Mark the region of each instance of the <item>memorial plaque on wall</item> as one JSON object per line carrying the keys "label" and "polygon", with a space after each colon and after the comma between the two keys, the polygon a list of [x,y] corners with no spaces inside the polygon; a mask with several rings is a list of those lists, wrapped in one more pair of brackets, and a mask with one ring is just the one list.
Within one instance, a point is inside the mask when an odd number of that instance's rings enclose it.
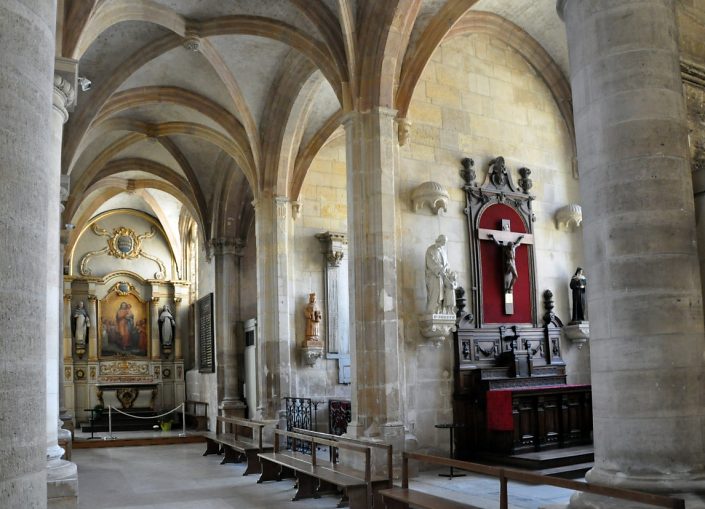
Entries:
{"label": "memorial plaque on wall", "polygon": [[198,318],[199,322],[198,329],[199,357],[199,372],[204,373],[215,373],[214,350],[213,304],[213,292],[197,300]]}

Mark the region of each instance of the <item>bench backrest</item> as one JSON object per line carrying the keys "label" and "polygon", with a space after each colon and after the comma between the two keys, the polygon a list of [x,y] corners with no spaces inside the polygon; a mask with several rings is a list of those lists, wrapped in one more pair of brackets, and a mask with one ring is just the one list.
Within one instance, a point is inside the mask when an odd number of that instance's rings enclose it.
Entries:
{"label": "bench backrest", "polygon": [[[250,439],[257,444],[261,450],[263,447],[263,430],[266,424],[258,421],[254,421],[247,419],[231,417],[217,416],[217,420],[216,433],[219,434],[225,432],[226,426],[235,435],[235,439],[244,438]],[[245,428],[251,430],[246,434],[241,434],[241,428]]]}
{"label": "bench backrest", "polygon": [[[320,445],[344,449],[363,454],[365,459],[364,475],[359,478],[367,483],[369,488],[371,481],[371,454],[370,447],[353,443],[339,442],[309,434],[305,434],[276,429],[274,431],[274,452],[280,452],[280,437],[307,442],[311,444],[311,464],[317,466],[316,445]],[[347,473],[353,477],[355,477],[353,472]]]}
{"label": "bench backrest", "polygon": [[[365,447],[372,447],[384,450],[386,456],[387,478],[390,482],[390,487],[393,479],[393,450],[392,445],[381,442],[376,442],[347,437],[309,430],[294,428],[293,432],[305,435],[309,435],[335,442],[356,444]],[[334,461],[335,463],[335,455],[333,455]]]}

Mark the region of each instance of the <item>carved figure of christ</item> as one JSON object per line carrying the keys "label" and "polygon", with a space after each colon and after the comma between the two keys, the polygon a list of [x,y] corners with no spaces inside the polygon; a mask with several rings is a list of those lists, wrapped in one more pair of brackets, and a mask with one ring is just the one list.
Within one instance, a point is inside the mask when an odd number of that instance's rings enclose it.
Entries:
{"label": "carved figure of christ", "polygon": [[502,230],[492,230],[481,228],[477,231],[479,240],[490,240],[501,247],[503,261],[502,265],[504,272],[504,294],[505,314],[514,314],[513,303],[513,293],[514,285],[519,276],[516,266],[516,248],[521,244],[533,244],[533,235],[524,233],[512,232],[509,219],[502,219]]}

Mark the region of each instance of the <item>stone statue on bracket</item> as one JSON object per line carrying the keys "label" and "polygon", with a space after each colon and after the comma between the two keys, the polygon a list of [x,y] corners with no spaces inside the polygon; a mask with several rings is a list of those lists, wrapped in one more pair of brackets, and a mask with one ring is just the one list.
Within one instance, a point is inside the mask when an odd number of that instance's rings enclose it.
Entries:
{"label": "stone statue on bracket", "polygon": [[434,244],[428,247],[425,258],[425,276],[427,292],[427,312],[435,314],[455,314],[455,289],[457,286],[457,275],[449,269],[446,249],[447,237],[444,235],[439,235]]}
{"label": "stone statue on bracket", "polygon": [[586,293],[587,279],[582,268],[578,267],[569,284],[572,294],[572,305],[571,322],[563,328],[563,332],[566,338],[570,340],[579,350],[589,339],[589,323],[586,318],[587,316],[586,309]]}
{"label": "stone statue on bracket", "polygon": [[89,316],[83,301],[79,301],[78,305],[72,310],[71,321],[72,333],[77,355],[81,358],[85,352],[88,335],[88,331],[90,327],[90,321]]}
{"label": "stone statue on bracket", "polygon": [[439,235],[435,242],[427,248],[425,259],[425,278],[427,293],[426,313],[419,317],[422,336],[431,340],[438,346],[447,337],[449,333],[455,330],[456,312],[455,290],[457,286],[457,274],[450,270],[446,250],[447,236]]}
{"label": "stone statue on bracket", "polygon": [[306,365],[311,367],[315,366],[317,360],[323,356],[323,343],[320,339],[320,323],[322,319],[322,312],[316,300],[316,293],[310,293],[308,303],[304,309],[304,315],[306,319],[305,340],[301,350],[302,362]]}
{"label": "stone statue on bracket", "polygon": [[173,315],[170,310],[169,306],[165,304],[162,309],[159,315],[158,322],[159,326],[160,340],[162,347],[166,353],[170,352],[173,345],[175,326],[175,320]]}

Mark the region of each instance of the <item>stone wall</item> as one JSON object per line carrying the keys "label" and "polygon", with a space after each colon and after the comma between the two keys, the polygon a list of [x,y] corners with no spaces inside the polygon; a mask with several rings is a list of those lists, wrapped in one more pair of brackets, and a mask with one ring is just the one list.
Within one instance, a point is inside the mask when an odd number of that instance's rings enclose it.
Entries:
{"label": "stone wall", "polygon": [[[194,335],[196,339],[196,344],[192,346],[195,350],[195,366],[186,373],[186,399],[207,402],[209,415],[210,427],[211,431],[215,430],[215,424],[218,410],[217,378],[215,373],[200,373],[198,368],[199,364],[198,337],[198,329],[197,316],[196,319]],[[215,292],[215,264],[213,258],[208,259],[200,235],[198,241],[199,252],[198,257],[198,299]]]}
{"label": "stone wall", "polygon": [[[534,200],[538,304],[542,290],[551,289],[556,297],[556,313],[567,322],[570,317],[568,282],[582,256],[581,230],[571,233],[557,231],[553,216],[556,210],[568,204],[580,202],[578,184],[572,173],[572,144],[563,119],[548,88],[536,72],[524,59],[502,42],[484,35],[465,35],[448,40],[435,51],[414,92],[409,113],[411,124],[410,142],[401,148],[398,187],[401,243],[399,258],[402,320],[407,353],[405,399],[407,426],[423,447],[446,449],[447,432],[435,429],[434,424],[451,421],[453,353],[449,343],[436,348],[425,343],[420,335],[417,316],[425,307],[424,257],[426,249],[440,233],[447,235],[449,264],[458,274],[459,285],[468,287],[468,243],[463,194],[459,174],[461,158],[474,158],[478,181],[483,182],[489,159],[503,155],[516,183],[518,167],[526,166],[532,170]],[[427,208],[414,212],[410,194],[419,184],[430,180],[440,183],[451,194],[448,209],[444,215],[435,215]],[[589,348],[579,350],[564,343],[564,356],[569,364],[569,382],[589,381]]]}
{"label": "stone wall", "polygon": [[[308,300],[308,294],[315,291],[321,309],[325,308],[324,289],[324,257],[319,240],[314,235],[327,232],[347,232],[347,212],[345,146],[344,136],[331,141],[317,154],[307,174],[299,199],[302,214],[293,222],[293,256],[295,332],[293,336],[299,346],[303,342],[306,322],[303,312]],[[321,401],[331,399],[350,399],[350,385],[338,384],[338,359],[320,359],[314,368],[303,365],[297,351],[295,380],[293,386],[297,388],[297,393],[291,396],[308,397]],[[319,430],[327,431],[327,406],[323,405],[318,410]],[[321,326],[322,335],[326,329]]]}

